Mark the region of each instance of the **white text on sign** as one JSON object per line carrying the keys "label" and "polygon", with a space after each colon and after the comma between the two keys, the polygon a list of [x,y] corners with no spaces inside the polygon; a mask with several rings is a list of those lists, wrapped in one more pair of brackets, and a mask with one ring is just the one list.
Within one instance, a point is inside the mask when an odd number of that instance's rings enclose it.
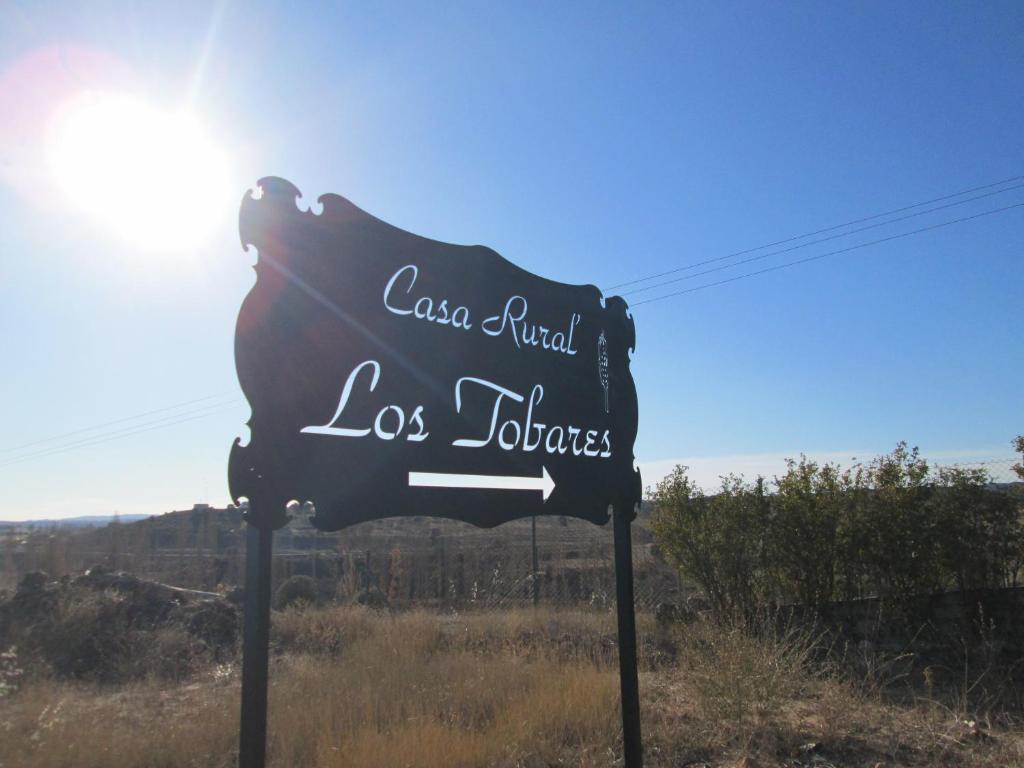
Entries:
{"label": "white text on sign", "polygon": [[[481,323],[480,328],[486,335],[494,337],[510,335],[516,347],[537,347],[573,356],[579,351],[573,346],[575,329],[583,317],[577,313],[572,313],[562,331],[527,320],[528,302],[524,296],[514,295],[507,300],[501,312],[487,318]],[[436,299],[423,295],[411,303],[412,291],[419,274],[418,266],[410,264],[402,267],[393,274],[386,284],[383,294],[383,302],[389,312],[468,331],[473,328],[468,307],[462,305],[453,306],[447,298]],[[400,291],[403,287],[408,299],[402,300]]]}
{"label": "white text on sign", "polygon": [[[484,395],[493,398],[490,420],[484,434],[454,439],[452,446],[480,449],[495,444],[503,450],[519,450],[530,452],[540,449],[549,454],[570,454],[577,456],[607,458],[612,455],[609,429],[601,430],[572,425],[553,425],[538,421],[535,409],[545,397],[543,385],[535,383],[528,397],[490,381],[475,377],[463,377],[456,381],[454,395],[456,412],[462,413],[464,388],[481,387]],[[430,434],[426,428],[424,406],[416,405],[407,418],[405,408],[396,404],[386,404],[378,412],[372,423],[353,424],[346,419],[345,410],[360,374],[365,369],[370,372],[368,391],[373,393],[381,376],[381,364],[374,360],[367,360],[356,366],[346,379],[333,416],[326,424],[305,426],[301,433],[356,438],[368,437],[372,432],[380,440],[394,440],[402,434],[408,442],[423,442]],[[515,417],[499,422],[503,415],[508,416],[509,407],[516,408]]]}

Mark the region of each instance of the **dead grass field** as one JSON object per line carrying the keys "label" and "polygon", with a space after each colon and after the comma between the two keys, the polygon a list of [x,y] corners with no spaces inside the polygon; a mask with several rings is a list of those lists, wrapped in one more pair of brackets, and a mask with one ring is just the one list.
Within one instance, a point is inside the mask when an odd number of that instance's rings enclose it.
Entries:
{"label": "dead grass field", "polygon": [[[613,614],[532,610],[455,616],[412,612],[392,615],[348,607],[276,613],[271,678],[269,755],[271,766],[390,768],[620,766],[618,688]],[[1006,717],[975,722],[975,714],[921,696],[892,705],[876,681],[852,680],[812,660],[812,640],[799,634],[767,640],[697,622],[663,636],[648,617],[640,617],[644,669],[641,685],[647,767],[718,766],[1024,766],[1024,732]],[[237,739],[238,665],[209,663],[177,683],[155,678],[117,686],[76,685],[31,673],[0,701],[0,766],[111,768],[217,767],[233,765]]]}

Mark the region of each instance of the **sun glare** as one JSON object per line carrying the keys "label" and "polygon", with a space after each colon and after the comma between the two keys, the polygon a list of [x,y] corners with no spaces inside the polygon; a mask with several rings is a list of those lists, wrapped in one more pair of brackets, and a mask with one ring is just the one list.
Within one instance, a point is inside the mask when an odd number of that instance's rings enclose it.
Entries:
{"label": "sun glare", "polygon": [[197,247],[208,240],[230,201],[225,155],[215,146],[194,116],[184,112],[162,111],[133,96],[105,93],[86,93],[71,101],[56,115],[48,140],[48,164],[56,182],[74,206],[105,226],[130,245],[151,250],[179,250]]}

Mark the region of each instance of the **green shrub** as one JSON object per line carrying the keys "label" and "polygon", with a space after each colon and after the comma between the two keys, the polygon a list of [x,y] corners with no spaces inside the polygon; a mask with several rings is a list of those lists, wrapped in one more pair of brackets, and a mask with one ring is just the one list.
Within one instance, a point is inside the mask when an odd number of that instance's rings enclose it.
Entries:
{"label": "green shrub", "polygon": [[720,494],[707,498],[686,476],[686,467],[679,466],[659,484],[654,499],[656,506],[651,523],[654,534],[665,555],[683,572],[701,584],[716,613],[723,615],[740,615],[750,612],[765,595],[763,560],[766,503],[763,480],[751,485],[734,476],[723,478]]}
{"label": "green shrub", "polygon": [[892,452],[843,472],[833,464],[820,465],[803,457],[787,461],[787,470],[768,490],[762,477],[752,483],[735,476],[724,477],[718,493],[707,497],[686,476],[686,467],[679,466],[656,487],[651,526],[658,546],[668,559],[704,590],[717,616],[748,617],[765,602],[790,601],[812,604],[876,595],[898,603],[912,596],[950,589],[996,588],[1015,585],[1022,562],[1024,531],[1016,498],[991,489],[989,475],[981,469],[940,468],[935,473],[917,451],[900,442]]}

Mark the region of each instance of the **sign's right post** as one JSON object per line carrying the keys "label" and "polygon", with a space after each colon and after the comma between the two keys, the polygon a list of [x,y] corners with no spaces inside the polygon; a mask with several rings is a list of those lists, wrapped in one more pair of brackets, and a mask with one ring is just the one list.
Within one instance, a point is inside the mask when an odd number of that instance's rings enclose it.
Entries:
{"label": "sign's right post", "polygon": [[625,768],[643,768],[640,717],[632,555],[631,528],[632,509],[622,504],[613,507],[614,540],[621,696],[623,731],[624,761]]}

